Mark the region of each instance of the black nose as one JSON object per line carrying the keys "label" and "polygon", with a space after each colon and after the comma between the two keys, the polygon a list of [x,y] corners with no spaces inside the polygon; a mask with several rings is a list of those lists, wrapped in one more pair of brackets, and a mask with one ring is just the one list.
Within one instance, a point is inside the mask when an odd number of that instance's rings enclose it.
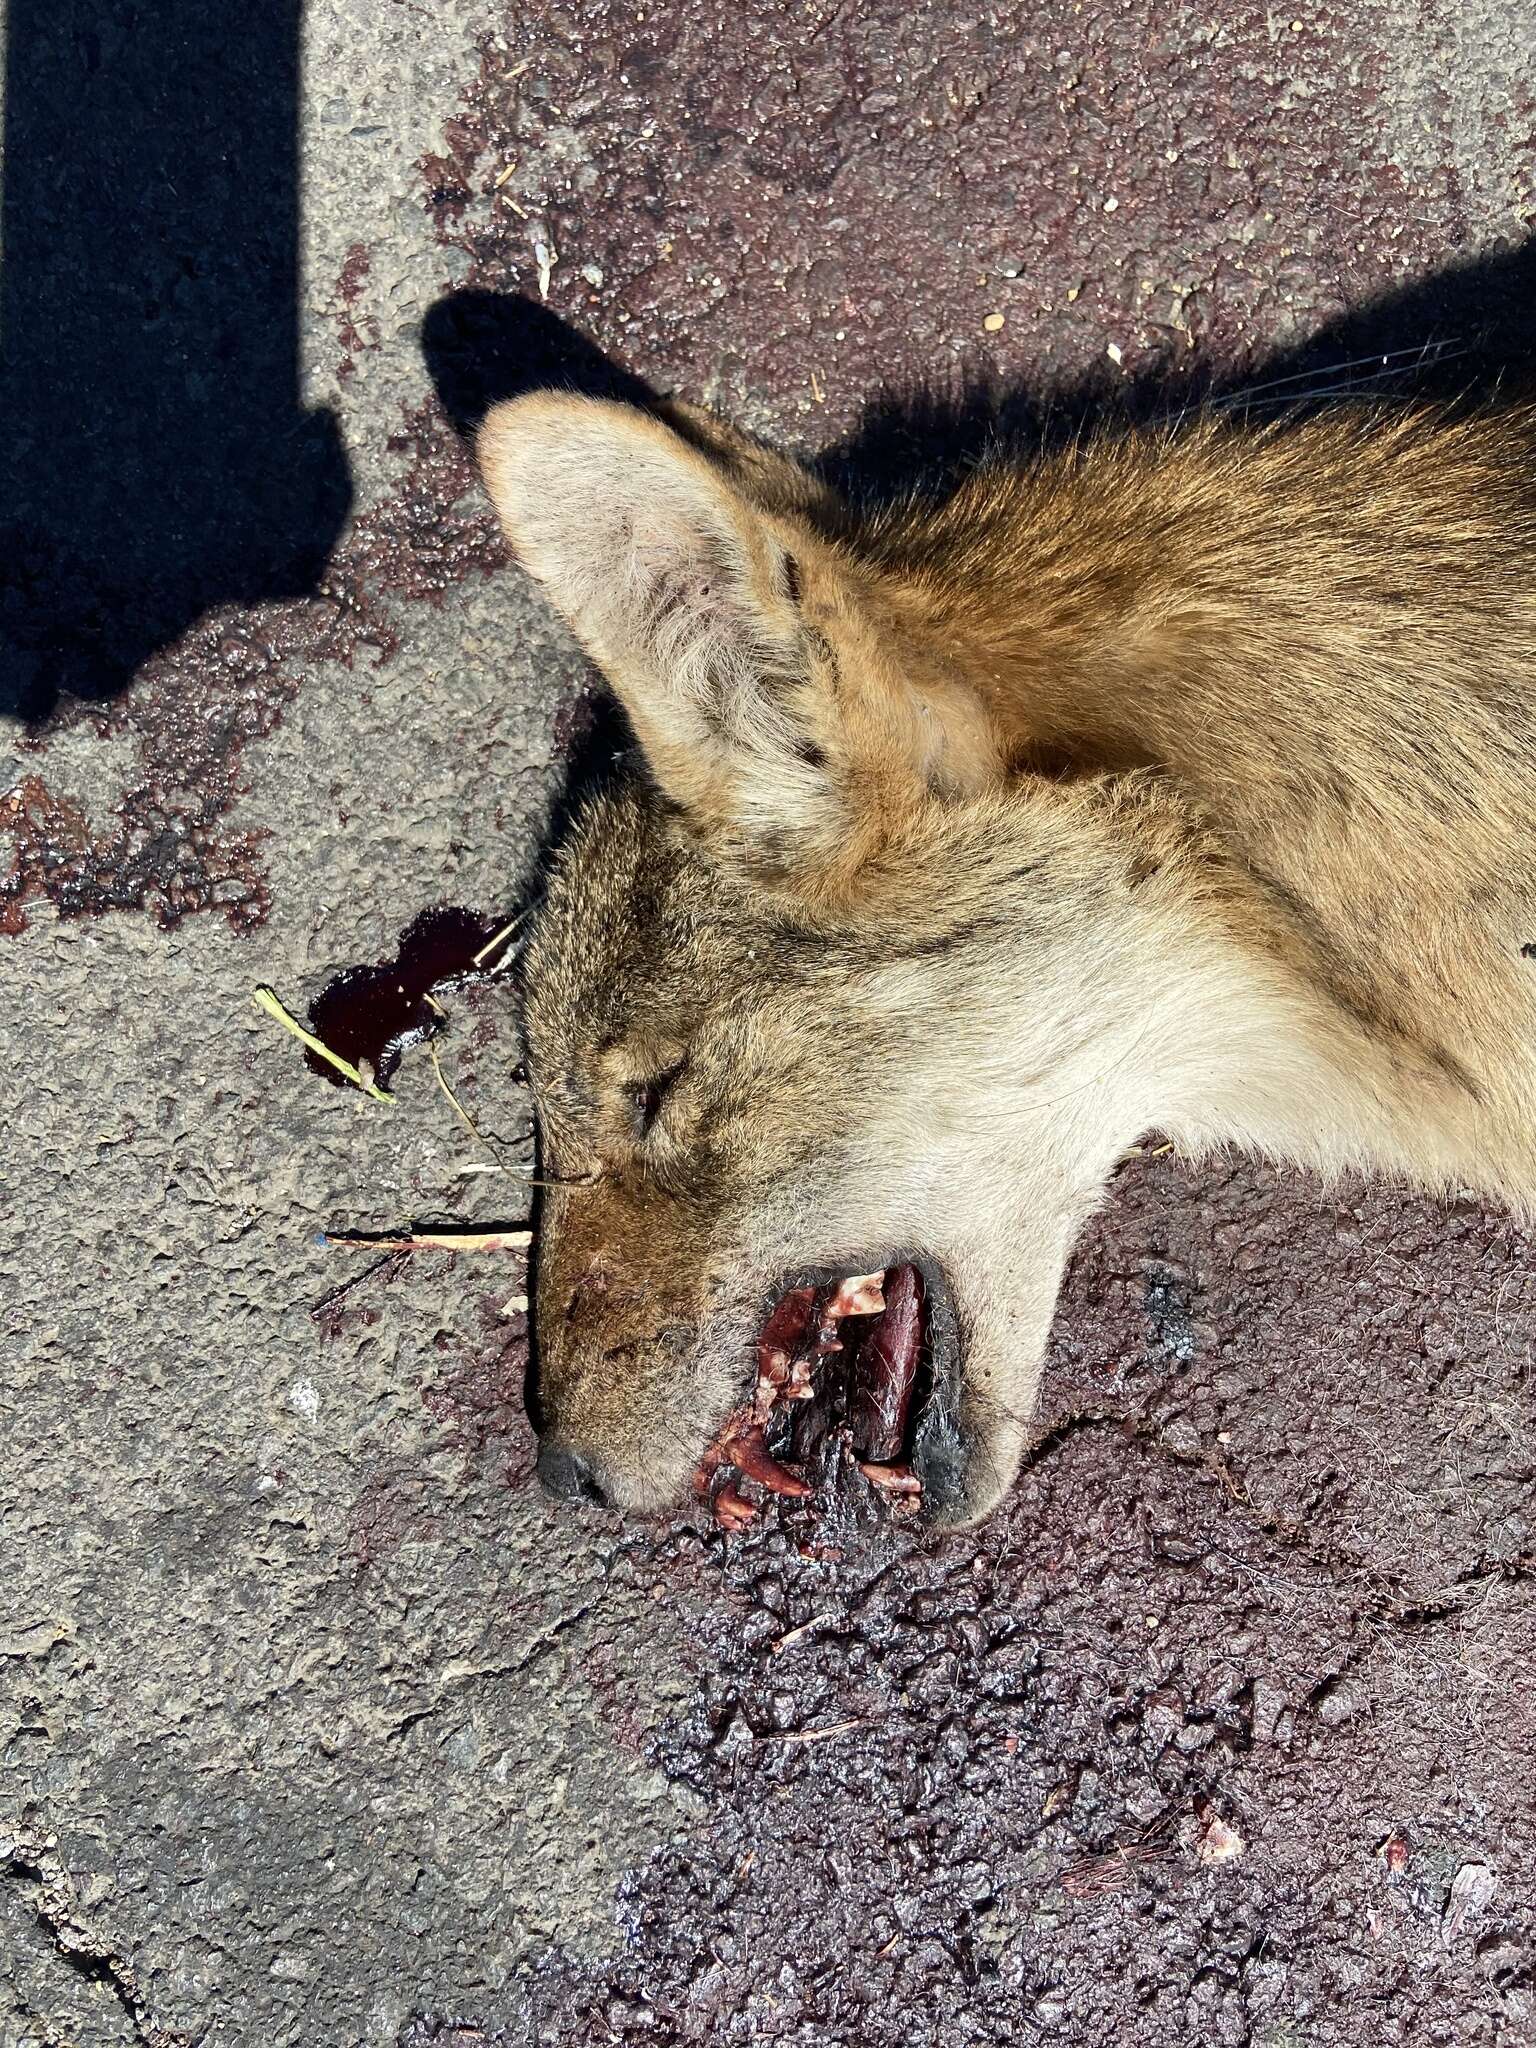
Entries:
{"label": "black nose", "polygon": [[540,1449],[536,1463],[536,1473],[546,1492],[556,1499],[568,1501],[579,1500],[602,1503],[603,1495],[588,1464],[576,1453],[558,1444],[546,1441]]}

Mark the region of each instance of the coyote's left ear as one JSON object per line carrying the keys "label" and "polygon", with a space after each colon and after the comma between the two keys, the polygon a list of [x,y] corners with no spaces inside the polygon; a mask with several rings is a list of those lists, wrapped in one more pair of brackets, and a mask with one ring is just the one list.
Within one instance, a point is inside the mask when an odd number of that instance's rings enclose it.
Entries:
{"label": "coyote's left ear", "polygon": [[572,396],[535,395],[505,403],[490,413],[478,438],[479,466],[518,560],[539,580],[619,694],[658,781],[708,838],[764,874],[801,872],[847,842],[849,824],[827,730],[830,708],[814,677],[810,641],[796,601],[796,564],[767,517],[741,497],[718,464],[661,422],[629,406]]}

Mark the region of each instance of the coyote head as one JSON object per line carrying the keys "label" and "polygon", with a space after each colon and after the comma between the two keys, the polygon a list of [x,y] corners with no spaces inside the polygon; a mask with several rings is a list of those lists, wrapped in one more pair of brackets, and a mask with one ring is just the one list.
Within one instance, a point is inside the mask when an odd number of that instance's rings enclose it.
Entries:
{"label": "coyote head", "polygon": [[611,681],[639,740],[631,775],[590,802],[558,856],[525,958],[528,1062],[550,1188],[542,1221],[535,1310],[545,1482],[640,1507],[674,1499],[753,1378],[753,1341],[777,1299],[804,1281],[913,1263],[925,1281],[927,1360],[909,1450],[933,1514],[957,1522],[982,1515],[1011,1483],[1025,1442],[1054,1301],[1073,1238],[1128,1142],[1199,1097],[1202,1050],[1182,982],[1205,970],[1198,900],[1154,784],[1021,773],[989,700],[987,600],[968,596],[964,555],[923,550],[920,525],[864,527],[808,474],[700,418],[664,420],[598,400],[538,395],[493,411],[479,440],[483,472],[512,546]]}

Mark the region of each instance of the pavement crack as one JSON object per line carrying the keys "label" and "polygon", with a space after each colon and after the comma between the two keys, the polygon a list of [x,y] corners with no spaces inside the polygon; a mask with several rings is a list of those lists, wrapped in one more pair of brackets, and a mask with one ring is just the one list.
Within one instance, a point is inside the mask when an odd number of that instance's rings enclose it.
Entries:
{"label": "pavement crack", "polygon": [[515,1675],[527,1669],[550,1649],[569,1631],[591,1615],[594,1609],[594,1601],[588,1600],[541,1631],[519,1656],[506,1665],[480,1675]]}
{"label": "pavement crack", "polygon": [[446,1671],[436,1692],[426,1703],[409,1709],[388,1728],[391,1738],[398,1739],[416,1725],[437,1713],[446,1703],[453,1692],[475,1681],[519,1676],[558,1644],[564,1635],[591,1615],[596,1605],[595,1600],[588,1600],[543,1629],[515,1656],[501,1663],[464,1665]]}
{"label": "pavement crack", "polygon": [[0,1830],[0,1878],[26,1893],[26,1902],[64,1964],[77,1975],[107,1988],[127,2015],[140,2048],[192,2048],[190,2036],[155,2024],[146,2007],[134,1968],[118,1948],[97,1931],[82,1912],[75,1887],[57,1852],[56,1838],[33,1829]]}

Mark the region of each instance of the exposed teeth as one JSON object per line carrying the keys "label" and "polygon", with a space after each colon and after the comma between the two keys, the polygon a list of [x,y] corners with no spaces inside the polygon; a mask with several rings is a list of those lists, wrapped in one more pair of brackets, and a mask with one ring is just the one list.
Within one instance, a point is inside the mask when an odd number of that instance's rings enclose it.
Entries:
{"label": "exposed teeth", "polygon": [[815,1290],[808,1288],[794,1289],[779,1300],[759,1339],[757,1351],[758,1377],[752,1410],[759,1425],[764,1424],[775,1405],[782,1400],[806,1400],[812,1396],[811,1359],[805,1355],[805,1346],[815,1305]]}
{"label": "exposed teeth", "polygon": [[808,1483],[790,1471],[769,1454],[760,1430],[754,1429],[747,1432],[731,1445],[731,1460],[743,1477],[755,1480],[770,1491],[791,1498],[805,1497],[812,1491]]}
{"label": "exposed teeth", "polygon": [[750,1527],[757,1517],[757,1510],[739,1491],[732,1482],[728,1481],[718,1489],[713,1499],[712,1508],[717,1524],[728,1533],[739,1533]]}
{"label": "exposed teeth", "polygon": [[864,1461],[860,1460],[859,1468],[869,1482],[899,1509],[916,1505],[922,1494],[922,1483],[907,1465]]}
{"label": "exposed teeth", "polygon": [[[812,1492],[810,1484],[769,1452],[766,1431],[776,1410],[786,1403],[811,1403],[816,1392],[813,1377],[823,1358],[843,1350],[838,1328],[845,1317],[877,1318],[859,1337],[850,1382],[843,1378],[846,1439],[866,1478],[900,1515],[917,1509],[923,1487],[909,1467],[899,1463],[922,1338],[922,1286],[915,1268],[908,1266],[845,1277],[818,1305],[818,1290],[809,1286],[790,1290],[777,1301],[757,1342],[757,1380],[752,1399],[733,1415],[702,1461],[694,1483],[709,1498],[718,1524],[732,1533],[746,1528],[757,1512],[736,1483],[738,1478],[786,1498],[804,1498]],[[823,1404],[799,1407],[791,1436],[794,1464],[814,1457],[837,1413]]]}
{"label": "exposed teeth", "polygon": [[884,1269],[870,1274],[851,1276],[842,1281],[831,1297],[824,1312],[829,1320],[854,1315],[870,1315],[879,1313],[885,1306],[884,1284],[885,1274]]}

